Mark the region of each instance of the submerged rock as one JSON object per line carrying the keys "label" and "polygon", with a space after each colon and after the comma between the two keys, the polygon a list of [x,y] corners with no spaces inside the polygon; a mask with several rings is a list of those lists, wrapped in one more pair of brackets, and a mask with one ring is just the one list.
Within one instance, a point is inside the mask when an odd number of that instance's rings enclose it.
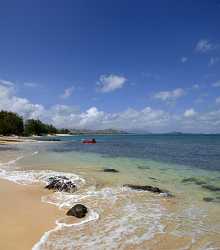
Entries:
{"label": "submerged rock", "polygon": [[211,202],[214,201],[214,198],[210,197],[204,197],[203,200],[207,202]]}
{"label": "submerged rock", "polygon": [[102,171],[107,172],[118,173],[119,171],[115,169],[111,168],[106,168]]}
{"label": "submerged rock", "polygon": [[158,193],[163,195],[167,197],[174,197],[174,195],[172,195],[169,191],[165,190],[161,190],[160,188],[147,185],[136,185],[130,184],[126,184],[122,186],[127,187],[128,187],[134,190],[141,191],[149,191],[154,193]]}
{"label": "submerged rock", "polygon": [[68,178],[65,176],[53,176],[55,177],[50,177],[48,180],[49,184],[44,187],[50,190],[61,191],[71,193],[75,192],[77,189],[76,185]]}
{"label": "submerged rock", "polygon": [[123,186],[128,187],[132,189],[137,190],[148,191],[156,193],[163,193],[163,191],[157,187],[150,186],[146,185],[138,185],[126,184]]}
{"label": "submerged rock", "polygon": [[197,185],[201,185],[206,184],[206,182],[201,180],[198,180],[198,179],[194,177],[189,177],[191,178],[185,178],[181,181],[184,183],[186,183],[191,182],[196,184]]}
{"label": "submerged rock", "polygon": [[146,169],[150,169],[150,167],[149,166],[139,165],[138,168],[139,169],[145,170]]}
{"label": "submerged rock", "polygon": [[208,190],[216,192],[216,191],[220,191],[220,187],[214,186],[215,185],[210,185],[206,184],[208,185],[202,185],[202,188],[208,189]]}
{"label": "submerged rock", "polygon": [[85,216],[88,211],[87,207],[83,206],[85,205],[80,204],[76,204],[76,205],[71,208],[71,209],[67,211],[66,215],[69,216],[74,216],[78,218],[82,218],[85,217]]}

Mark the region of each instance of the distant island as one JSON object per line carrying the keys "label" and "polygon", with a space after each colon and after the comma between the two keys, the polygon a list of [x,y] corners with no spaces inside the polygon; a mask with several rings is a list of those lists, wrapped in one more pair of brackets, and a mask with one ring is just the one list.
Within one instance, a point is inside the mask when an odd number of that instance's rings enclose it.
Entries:
{"label": "distant island", "polygon": [[129,133],[121,130],[113,129],[94,130],[84,129],[70,129],[69,132],[69,134],[74,135],[78,135],[83,134],[81,135],[88,134],[100,134],[104,135],[121,134],[127,134]]}

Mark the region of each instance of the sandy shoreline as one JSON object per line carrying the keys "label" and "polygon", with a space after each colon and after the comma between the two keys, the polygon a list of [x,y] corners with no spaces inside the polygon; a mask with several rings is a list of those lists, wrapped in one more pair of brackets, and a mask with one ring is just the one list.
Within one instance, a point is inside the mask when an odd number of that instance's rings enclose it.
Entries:
{"label": "sandy shoreline", "polygon": [[0,244],[0,249],[15,250],[30,250],[36,242],[38,242],[45,231],[52,229],[55,225],[55,220],[63,216],[64,212],[59,210],[55,206],[41,202],[41,196],[49,193],[48,191],[37,185],[33,186],[20,185],[4,180],[0,180],[0,219],[1,223],[0,232],[1,237]]}
{"label": "sandy shoreline", "polygon": [[0,145],[11,144],[15,144],[25,142],[33,142],[36,141],[28,137],[24,137],[10,136],[0,136]]}

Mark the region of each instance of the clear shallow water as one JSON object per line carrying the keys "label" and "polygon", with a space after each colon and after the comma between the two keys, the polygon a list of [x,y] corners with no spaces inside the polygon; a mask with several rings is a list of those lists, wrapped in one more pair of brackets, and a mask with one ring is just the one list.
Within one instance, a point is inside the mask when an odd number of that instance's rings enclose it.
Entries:
{"label": "clear shallow water", "polygon": [[[220,192],[203,187],[208,185],[216,188],[220,187],[220,136],[195,136],[153,135],[141,136],[127,135],[115,136],[96,136],[98,143],[94,145],[84,145],[79,142],[84,136],[61,137],[62,142],[44,142],[18,145],[0,152],[0,156],[4,156],[5,161],[1,165],[0,177],[9,179],[22,184],[43,183],[50,175],[59,175],[61,171],[70,175],[73,179],[78,181],[79,189],[76,194],[54,193],[46,197],[42,197],[42,201],[51,203],[64,210],[64,215],[66,210],[78,202],[85,204],[90,208],[90,214],[82,221],[76,221],[72,218],[61,218],[57,223],[57,227],[50,232],[45,234],[33,249],[184,249],[220,249],[220,220],[219,216],[220,208]],[[159,187],[170,191],[176,197],[168,198],[146,192],[137,192],[121,187],[126,183],[151,185]],[[117,174],[102,172],[105,167],[114,168],[121,171]],[[202,201],[204,197],[214,198],[213,202]]]}

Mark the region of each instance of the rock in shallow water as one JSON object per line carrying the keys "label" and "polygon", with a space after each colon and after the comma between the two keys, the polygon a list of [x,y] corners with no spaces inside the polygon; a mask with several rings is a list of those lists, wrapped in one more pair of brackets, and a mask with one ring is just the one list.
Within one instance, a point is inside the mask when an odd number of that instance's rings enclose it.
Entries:
{"label": "rock in shallow water", "polygon": [[44,187],[50,190],[61,191],[71,193],[75,192],[77,189],[76,185],[68,178],[65,176],[53,176],[55,177],[50,177],[48,180],[49,184],[46,186]]}
{"label": "rock in shallow water", "polygon": [[202,188],[208,189],[208,190],[216,192],[220,191],[220,187],[219,187],[212,185],[202,185]]}
{"label": "rock in shallow water", "polygon": [[118,173],[119,171],[115,169],[110,168],[106,168],[102,171],[107,172]]}
{"label": "rock in shallow water", "polygon": [[76,204],[76,205],[71,208],[71,209],[67,211],[66,215],[69,216],[74,216],[78,218],[82,218],[86,216],[84,215],[86,215],[88,211],[87,207],[83,206],[85,205],[80,204]]}
{"label": "rock in shallow water", "polygon": [[206,184],[206,182],[202,180],[200,180],[194,177],[189,177],[191,178],[185,178],[181,181],[184,183],[192,182],[196,184],[197,185],[201,185]]}
{"label": "rock in shallow water", "polygon": [[170,197],[174,196],[168,191],[162,190],[160,188],[147,185],[136,185],[130,184],[126,184],[122,186],[127,187],[128,187],[135,190],[140,191],[149,191],[154,193],[165,194],[165,195]]}
{"label": "rock in shallow water", "polygon": [[204,197],[203,200],[207,202],[211,202],[214,201],[214,198],[210,197]]}

